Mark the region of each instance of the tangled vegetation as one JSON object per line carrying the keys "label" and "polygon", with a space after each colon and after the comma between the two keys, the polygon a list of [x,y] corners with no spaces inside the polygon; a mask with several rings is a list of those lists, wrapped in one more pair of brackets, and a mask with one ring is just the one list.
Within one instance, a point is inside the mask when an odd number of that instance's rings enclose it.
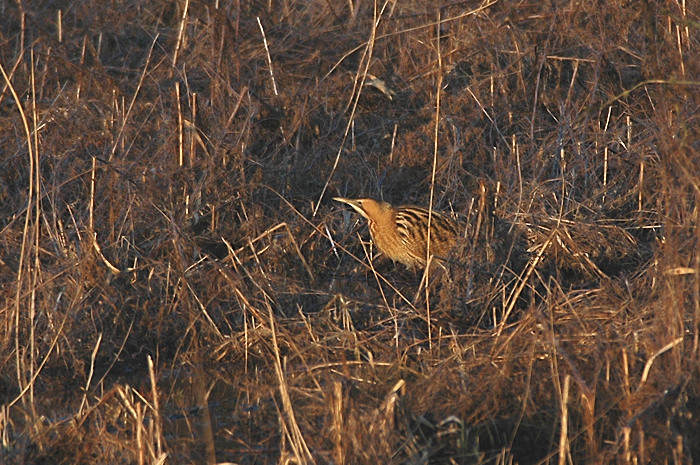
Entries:
{"label": "tangled vegetation", "polygon": [[[700,461],[700,151],[700,20],[697,2],[655,0],[591,2],[486,0],[482,2],[233,0],[85,0],[19,0],[0,3],[0,406],[0,459],[3,463],[472,464],[680,464]],[[365,223],[332,197],[370,197],[433,208],[456,219],[462,239],[444,266],[423,277],[374,253]]]}

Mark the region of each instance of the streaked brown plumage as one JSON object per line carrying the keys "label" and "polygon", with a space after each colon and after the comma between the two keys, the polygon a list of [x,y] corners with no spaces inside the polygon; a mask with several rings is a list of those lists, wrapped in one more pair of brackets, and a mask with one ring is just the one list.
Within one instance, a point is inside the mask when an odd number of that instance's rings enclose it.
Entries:
{"label": "streaked brown plumage", "polygon": [[[410,268],[425,268],[427,261],[428,222],[429,210],[411,205],[395,207],[386,202],[382,202],[367,198],[351,199],[336,197],[335,200],[349,205],[362,216],[368,220],[371,237],[377,248],[392,260],[403,264]],[[430,255],[439,258],[445,258],[456,243],[457,235],[457,228],[453,221],[444,215],[433,210],[430,220]]]}

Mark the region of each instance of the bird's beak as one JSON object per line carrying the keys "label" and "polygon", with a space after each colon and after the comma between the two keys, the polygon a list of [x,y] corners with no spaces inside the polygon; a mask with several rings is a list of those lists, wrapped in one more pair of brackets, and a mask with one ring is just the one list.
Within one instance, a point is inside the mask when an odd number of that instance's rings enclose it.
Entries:
{"label": "bird's beak", "polygon": [[366,218],[367,216],[365,212],[362,208],[359,201],[358,200],[339,197],[336,197],[332,199],[339,202],[344,203],[350,206],[357,212],[361,215]]}

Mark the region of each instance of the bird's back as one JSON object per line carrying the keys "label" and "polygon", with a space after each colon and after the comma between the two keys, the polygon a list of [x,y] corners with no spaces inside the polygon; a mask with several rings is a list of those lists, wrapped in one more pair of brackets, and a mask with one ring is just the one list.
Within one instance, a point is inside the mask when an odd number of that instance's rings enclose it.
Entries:
{"label": "bird's back", "polygon": [[[454,223],[444,215],[434,211],[430,214],[429,210],[416,206],[402,206],[397,209],[396,216],[397,233],[403,244],[403,259],[395,258],[394,259],[405,264],[410,267],[419,266],[424,267],[426,263],[428,240],[430,241],[430,254],[442,258],[446,257],[455,244],[457,236],[457,229]],[[430,237],[427,236],[430,229]],[[427,228],[430,221],[430,228]]]}

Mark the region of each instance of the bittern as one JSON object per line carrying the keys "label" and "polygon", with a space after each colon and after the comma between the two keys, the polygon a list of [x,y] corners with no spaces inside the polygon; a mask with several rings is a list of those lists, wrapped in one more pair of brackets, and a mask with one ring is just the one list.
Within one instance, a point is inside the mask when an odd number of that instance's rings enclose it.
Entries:
{"label": "bittern", "polygon": [[[427,264],[428,254],[428,239],[430,242],[430,255],[440,259],[444,259],[456,243],[458,233],[455,223],[445,215],[416,206],[408,205],[395,207],[388,203],[368,198],[350,199],[337,197],[333,200],[350,205],[355,211],[368,220],[371,238],[378,249],[392,260],[404,264],[410,269],[425,268]],[[430,235],[428,238],[428,227],[430,217]]]}

